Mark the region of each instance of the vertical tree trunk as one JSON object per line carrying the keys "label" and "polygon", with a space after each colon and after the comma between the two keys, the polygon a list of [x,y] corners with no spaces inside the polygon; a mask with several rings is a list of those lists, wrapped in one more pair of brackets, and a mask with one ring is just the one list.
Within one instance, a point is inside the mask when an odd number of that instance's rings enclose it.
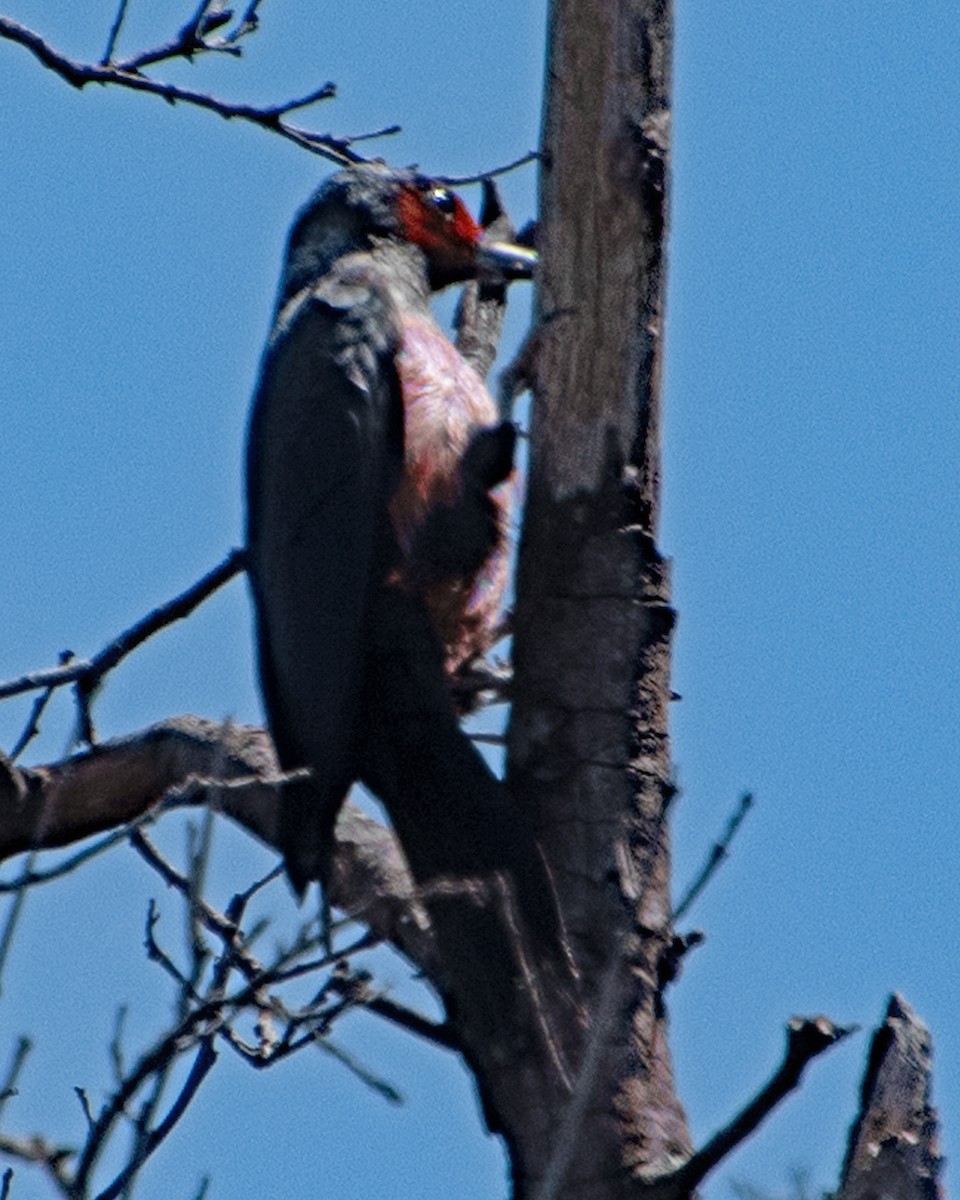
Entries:
{"label": "vertical tree trunk", "polygon": [[578,1010],[562,1000],[549,1016],[561,1040],[570,1086],[517,1087],[504,1099],[518,1194],[600,1199],[625,1194],[630,1178],[665,1169],[690,1150],[684,1115],[675,1093],[664,1011],[658,991],[658,965],[670,937],[669,842],[665,817],[672,793],[667,729],[671,612],[668,572],[654,542],[659,502],[659,426],[665,279],[671,27],[670,0],[554,0],[550,20],[540,218],[539,331],[532,356],[535,396],[528,494],[520,556],[514,642],[515,692],[509,738],[508,776],[513,795],[531,807],[556,884],[581,982]]}

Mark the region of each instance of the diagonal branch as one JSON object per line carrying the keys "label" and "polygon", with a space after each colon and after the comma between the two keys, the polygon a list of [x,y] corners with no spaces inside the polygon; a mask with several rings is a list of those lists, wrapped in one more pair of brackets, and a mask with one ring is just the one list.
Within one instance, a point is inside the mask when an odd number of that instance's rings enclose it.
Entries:
{"label": "diagonal branch", "polygon": [[718,1132],[677,1170],[668,1173],[641,1177],[642,1188],[638,1194],[647,1197],[687,1197],[719,1163],[754,1132],[788,1094],[797,1087],[808,1063],[855,1031],[855,1027],[839,1027],[823,1015],[812,1018],[793,1017],[786,1025],[787,1042],[783,1061],[769,1081],[727,1126]]}
{"label": "diagonal branch", "polygon": [[2,1111],[9,1099],[17,1094],[17,1084],[20,1074],[33,1047],[31,1040],[25,1036],[21,1035],[13,1052],[6,1076],[0,1086],[0,1113]]}
{"label": "diagonal branch", "polygon": [[77,89],[81,89],[88,84],[115,85],[161,97],[169,103],[183,102],[213,112],[224,118],[245,121],[277,134],[318,155],[340,165],[368,161],[351,148],[352,142],[360,139],[318,133],[292,125],[284,119],[290,112],[336,95],[334,83],[327,83],[304,96],[277,105],[262,107],[232,103],[211,95],[154,79],[141,73],[140,67],[187,52],[164,47],[121,64],[79,62],[59,52],[36,32],[7,17],[0,17],[0,37],[20,45],[31,52],[43,65]]}
{"label": "diagonal branch", "polygon": [[742,794],[737,808],[729,820],[721,839],[713,845],[701,870],[673,911],[672,922],[677,923],[693,905],[713,876],[728,856],[730,846],[740,826],[752,807],[754,797],[749,792]]}
{"label": "diagonal branch", "polygon": [[[270,846],[276,845],[278,789],[282,781],[269,737],[262,729],[180,716],[160,723],[140,733],[105,743],[63,761],[32,769],[7,768],[7,779],[0,771],[0,862],[26,850],[67,846],[93,834],[121,830],[48,872],[35,872],[20,882],[23,887],[48,881],[129,835],[129,826],[157,808],[210,804]],[[367,925],[378,939],[388,941],[429,974],[438,968],[432,928],[394,833],[347,802],[336,827],[337,850],[331,883],[331,902]]]}
{"label": "diagonal branch", "polygon": [[126,1165],[109,1186],[98,1195],[96,1200],[114,1200],[122,1194],[128,1183],[142,1165],[154,1152],[172,1130],[186,1110],[206,1076],[216,1062],[217,1057],[211,1037],[202,1040],[187,1079],[162,1122],[148,1136],[136,1157]]}
{"label": "diagonal branch", "polygon": [[100,62],[101,67],[111,63],[122,26],[126,16],[128,0],[119,0],[118,7],[108,35],[107,44]]}
{"label": "diagonal branch", "polygon": [[[157,632],[176,621],[187,617],[206,599],[245,568],[244,553],[241,549],[232,549],[223,561],[182,593],[152,611],[118,636],[90,660],[73,659],[56,667],[34,672],[0,683],[0,699],[35,690],[60,687],[72,683],[78,683],[83,693],[89,695],[97,686],[105,674]],[[0,17],[0,29],[4,19]]]}

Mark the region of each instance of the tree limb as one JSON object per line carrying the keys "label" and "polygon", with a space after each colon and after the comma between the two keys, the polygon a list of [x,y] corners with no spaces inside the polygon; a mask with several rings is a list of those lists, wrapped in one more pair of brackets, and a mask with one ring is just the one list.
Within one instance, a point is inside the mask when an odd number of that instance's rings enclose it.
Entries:
{"label": "tree limb", "polygon": [[717,1133],[676,1170],[661,1174],[640,1176],[641,1187],[637,1194],[646,1198],[674,1198],[687,1197],[717,1165],[758,1128],[780,1102],[797,1087],[808,1063],[852,1033],[855,1028],[838,1026],[823,1015],[812,1018],[793,1017],[787,1024],[785,1054],[781,1064],[770,1080],[727,1126]]}
{"label": "tree limb", "polygon": [[[211,95],[153,79],[141,73],[140,68],[185,52],[177,41],[154,52],[133,58],[122,64],[78,62],[59,52],[36,32],[7,17],[0,17],[0,37],[20,45],[28,50],[46,67],[75,88],[81,89],[88,84],[110,84],[158,96],[170,103],[182,102],[213,112],[224,118],[245,121],[277,134],[326,159],[340,165],[368,161],[350,147],[358,139],[317,133],[288,123],[284,118],[293,111],[336,96],[336,85],[328,82],[302,97],[271,106],[261,107],[228,102]],[[395,132],[397,127],[391,127],[380,134]]]}
{"label": "tree limb", "polygon": [[[60,762],[33,768],[7,767],[0,775],[0,862],[26,850],[67,846],[93,834],[124,827],[153,810],[207,804],[224,813],[268,845],[276,847],[278,789],[282,781],[268,734],[260,728],[220,723],[188,716],[169,719],[131,736],[110,741]],[[367,924],[378,938],[391,943],[430,974],[437,967],[432,929],[394,834],[348,802],[340,814],[336,834],[338,847],[331,884],[331,902]],[[119,832],[69,861],[76,866],[120,838]],[[56,877],[67,868],[27,876],[25,887]]]}

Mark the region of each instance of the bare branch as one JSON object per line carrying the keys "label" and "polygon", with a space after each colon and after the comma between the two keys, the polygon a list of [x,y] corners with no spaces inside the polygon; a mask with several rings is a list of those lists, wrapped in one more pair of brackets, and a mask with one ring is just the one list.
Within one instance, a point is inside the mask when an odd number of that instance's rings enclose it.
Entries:
{"label": "bare branch", "polygon": [[403,1095],[392,1085],[366,1068],[353,1056],[348,1054],[341,1048],[328,1041],[318,1041],[317,1045],[319,1049],[335,1058],[363,1083],[391,1103],[396,1104],[403,1104]]}
{"label": "bare branch", "polygon": [[[189,870],[185,875],[170,864],[138,829],[130,834],[131,843],[165,882],[179,893],[188,912],[190,929],[186,950],[187,968],[183,970],[159,944],[155,935],[159,912],[152,900],[148,909],[144,939],[149,959],[158,963],[177,988],[177,1021],[129,1071],[125,1070],[119,1046],[119,1023],[110,1054],[117,1086],[96,1117],[88,1109],[85,1092],[77,1088],[87,1114],[89,1131],[73,1178],[67,1182],[71,1196],[84,1196],[92,1185],[94,1171],[120,1120],[128,1116],[136,1094],[146,1090],[134,1121],[134,1139],[124,1167],[97,1198],[107,1200],[128,1193],[142,1167],[178,1121],[215,1061],[214,1040],[220,1037],[253,1067],[264,1068],[324,1039],[337,1018],[351,1009],[369,1004],[369,974],[349,968],[344,958],[372,942],[369,934],[338,955],[297,962],[318,946],[319,938],[302,930],[289,949],[279,951],[273,964],[262,966],[249,952],[250,936],[238,925],[251,898],[258,895],[267,880],[260,880],[233,897],[226,915],[217,912],[200,895],[210,837],[192,839],[187,851]],[[293,1013],[278,996],[266,994],[269,986],[307,973],[333,968],[312,1001]],[[165,1088],[177,1061],[196,1046],[197,1052],[189,1076],[162,1121],[155,1123]],[[251,1009],[259,1013],[260,1045],[247,1046],[232,1028],[232,1020]],[[326,1047],[367,1083],[396,1102],[396,1090],[334,1047]],[[202,931],[213,933],[224,946],[204,986],[203,981],[211,955]],[[285,1024],[281,1037],[271,1036],[265,1027],[272,1017]],[[243,986],[231,993],[227,988],[235,968],[244,976]],[[417,1015],[401,1013],[409,1027],[415,1024]]]}
{"label": "bare branch", "polygon": [[461,187],[477,183],[512,172],[540,160],[541,156],[539,151],[531,150],[508,163],[474,175],[462,176],[437,176],[438,181],[450,187]]}
{"label": "bare branch", "polygon": [[[232,14],[226,7],[224,0],[200,0],[198,8],[173,39],[157,48],[143,52],[113,65],[124,71],[136,72],[147,66],[179,57],[190,59],[196,54],[204,52],[223,51],[239,56],[242,51],[234,43],[246,34],[255,31],[256,25],[245,27],[242,22],[236,33],[231,37],[210,41],[209,35],[230,22]],[[104,61],[109,63],[111,55]]]}
{"label": "bare branch", "polygon": [[473,743],[500,746],[506,745],[507,738],[502,734],[484,732],[474,732],[469,735]]}
{"label": "bare branch", "polygon": [[123,1078],[125,1070],[123,1051],[123,1037],[128,1011],[127,1005],[121,1004],[117,1009],[114,1026],[114,1032],[109,1047],[109,1054],[114,1076],[114,1082],[118,1084]]}
{"label": "bare branch", "polygon": [[[190,879],[176,871],[139,830],[131,835],[131,844],[161,877],[167,885],[176,889],[187,899],[197,919],[213,934],[230,947],[232,964],[237,967],[251,980],[262,976],[265,968],[252,956],[247,953],[237,936],[239,931],[236,922],[219,913],[200,896],[191,896]],[[277,872],[272,872],[270,876],[275,877]],[[152,923],[149,927],[152,932]]]}
{"label": "bare branch", "polygon": [[365,1006],[371,1011],[410,1032],[444,1048],[458,1050],[461,1046],[447,1023],[437,1023],[419,1013],[382,996],[373,996],[366,1001]]}
{"label": "bare branch", "polygon": [[100,66],[106,66],[111,62],[122,25],[126,15],[128,0],[119,0],[117,11],[109,33],[104,53],[100,61]]}
{"label": "bare branch", "polygon": [[783,1061],[771,1079],[731,1122],[675,1171],[654,1176],[642,1176],[640,1195],[674,1197],[689,1195],[718,1164],[758,1128],[785,1096],[797,1087],[808,1063],[855,1031],[855,1027],[839,1027],[823,1015],[812,1018],[793,1018],[787,1023],[786,1032],[787,1043]]}
{"label": "bare branch", "polygon": [[94,1128],[94,1119],[90,1108],[89,1099],[84,1088],[78,1086],[74,1086],[74,1091],[80,1104],[81,1108],[89,1129]]}
{"label": "bare branch", "polygon": [[450,682],[452,696],[459,710],[469,710],[477,706],[478,697],[486,693],[498,700],[509,700],[512,681],[512,673],[511,668],[492,664],[485,660],[462,667]]}
{"label": "bare branch", "polygon": [[35,859],[31,858],[23,871],[13,881],[0,881],[0,895],[17,892],[58,879],[74,871],[118,844],[127,841],[131,830],[152,822],[156,815],[152,812],[148,812],[133,822],[109,834],[94,844],[61,861],[52,868],[45,871],[34,870],[30,865]]}
{"label": "bare branch", "polygon": [[180,970],[156,940],[154,930],[160,919],[155,900],[150,899],[144,925],[144,946],[149,960],[158,964],[180,989],[184,999],[189,1002],[202,1003],[202,998],[194,989],[190,981]]}
{"label": "bare branch", "polygon": [[[0,938],[0,980],[2,978],[12,943],[14,934],[20,919],[26,899],[26,890],[21,888],[15,892]],[[35,860],[35,854],[30,852],[24,865],[24,873],[29,874]],[[0,994],[2,994],[2,987],[0,987]]]}
{"label": "bare branch", "polygon": [[210,1186],[210,1177],[205,1175],[201,1179],[197,1191],[192,1200],[205,1200]]}
{"label": "bare branch", "polygon": [[203,1081],[215,1063],[217,1056],[210,1038],[205,1038],[201,1043],[186,1082],[162,1122],[147,1136],[134,1157],[106,1189],[99,1193],[95,1200],[116,1200],[132,1178],[172,1130],[191,1102]]}
{"label": "bare branch", "polygon": [[[69,58],[56,50],[37,33],[7,17],[0,17],[0,37],[20,45],[28,50],[46,67],[79,90],[91,83],[111,84],[162,97],[169,103],[183,102],[213,112],[224,118],[245,121],[277,134],[316,154],[340,165],[369,161],[351,148],[352,142],[360,139],[316,133],[290,124],[283,119],[290,112],[335,96],[337,87],[332,83],[325,84],[303,97],[272,106],[262,107],[231,103],[211,95],[156,80],[140,73],[143,67],[177,56],[189,56],[202,47],[196,43],[188,51],[182,35],[169,44],[127,60],[123,63],[83,63]],[[220,45],[202,44],[203,49],[231,49],[231,39]]]}
{"label": "bare branch", "polygon": [[[34,672],[0,684],[0,699],[42,688],[55,688],[72,683],[79,683],[83,691],[89,695],[105,674],[157,632],[176,621],[187,617],[206,599],[244,569],[244,551],[234,548],[220,564],[179,595],[155,609],[119,635],[90,660],[72,660],[55,668]],[[0,34],[5,18],[0,17]]]}
{"label": "bare branch", "polygon": [[75,1194],[83,1195],[87,1187],[91,1174],[106,1144],[113,1125],[125,1112],[129,1103],[147,1080],[159,1073],[181,1052],[203,1022],[218,1019],[221,1008],[220,1002],[207,1002],[197,1006],[172,1030],[161,1036],[151,1049],[144,1053],[104,1105],[94,1123],[80,1156],[72,1184]]}
{"label": "bare branch", "polygon": [[721,838],[711,849],[707,859],[700,872],[688,888],[672,915],[672,922],[677,923],[692,906],[700,894],[727,857],[730,845],[753,803],[753,795],[748,792],[742,795],[737,808],[731,817]]}
{"label": "bare branch", "polygon": [[31,1040],[25,1036],[21,1036],[18,1040],[5,1078],[0,1086],[0,1115],[10,1099],[17,1094],[17,1083],[27,1058],[33,1047]]}
{"label": "bare branch", "polygon": [[393,136],[402,132],[402,126],[395,124],[391,124],[376,130],[350,136],[346,139],[351,145],[359,142]]}
{"label": "bare branch", "polygon": [[[39,724],[40,718],[53,695],[54,689],[49,687],[43,694],[36,698],[32,706],[28,719],[20,736],[9,753],[10,762],[14,762],[18,759],[32,739],[39,734],[40,728]],[[59,662],[61,666],[68,664],[74,656],[71,651],[62,651],[59,657]]]}
{"label": "bare branch", "polygon": [[[169,719],[137,734],[109,742],[60,762],[31,769],[13,769],[6,783],[0,772],[0,861],[34,847],[47,848],[67,845],[97,833],[151,820],[156,808],[208,804],[233,819],[265,843],[276,846],[279,772],[270,739],[262,729],[189,717]],[[338,845],[330,891],[331,903],[368,925],[378,938],[392,943],[430,974],[437,968],[434,934],[395,834],[348,803],[341,812],[336,831]],[[49,880],[68,870],[74,859],[46,873],[30,873],[29,881]],[[128,833],[124,828],[81,855],[101,852]]]}

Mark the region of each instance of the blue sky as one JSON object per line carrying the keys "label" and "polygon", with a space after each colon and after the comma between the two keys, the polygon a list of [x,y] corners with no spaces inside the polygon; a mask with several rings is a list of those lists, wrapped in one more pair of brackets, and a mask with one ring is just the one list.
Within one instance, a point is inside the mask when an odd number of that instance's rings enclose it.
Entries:
{"label": "blue sky", "polygon": [[[678,886],[691,876],[744,788],[759,801],[728,864],[690,920],[709,933],[672,997],[673,1039],[682,1094],[698,1141],[729,1117],[774,1067],[789,1014],[824,1011],[840,1022],[875,1024],[891,989],[901,989],[932,1027],[937,1051],[936,1099],[945,1116],[944,1149],[956,1159],[960,1096],[956,945],[960,682],[958,477],[960,8],[925,0],[898,21],[868,3],[784,5],[678,0],[663,547],[673,557],[679,622],[675,663],[674,752],[683,793],[675,817]],[[0,575],[0,677],[51,663],[65,646],[85,655],[217,561],[241,537],[240,466],[246,415],[290,216],[326,170],[323,163],[267,134],[131,93],[70,90],[16,47],[0,42],[0,378],[6,469],[0,478],[6,568]],[[278,1160],[288,1189],[353,1200],[373,1194],[486,1198],[506,1193],[499,1144],[483,1134],[469,1082],[458,1063],[360,1016],[342,1029],[342,1040],[407,1094],[403,1108],[386,1107],[325,1057],[303,1057],[261,1076],[224,1057],[180,1129],[144,1177],[143,1198],[188,1196],[210,1171],[213,1197],[273,1194]],[[165,76],[239,100],[273,102],[337,79],[342,97],[311,112],[315,128],[354,133],[399,121],[405,133],[370,150],[449,175],[487,169],[535,146],[539,129],[544,4],[269,3],[245,58],[170,67]],[[165,984],[140,951],[143,915],[157,884],[129,852],[118,852],[77,877],[32,897],[0,1002],[4,1039],[29,1029],[38,1044],[4,1128],[77,1137],[82,1120],[72,1086],[104,1087],[114,1003],[131,1004],[131,1035],[157,1029],[166,1012]],[[112,678],[96,708],[102,735],[121,734],[178,711],[258,722],[245,592],[236,582],[194,618],[144,648]],[[723,1200],[734,1178],[783,1191],[795,1166],[824,1188],[834,1183],[867,1047],[861,1034],[813,1067],[801,1093],[709,1181],[706,1196]],[[100,56],[112,5],[13,0],[2,8],[80,59]],[[223,829],[212,886],[220,900],[271,861],[247,839]],[[132,2],[127,48],[167,36],[192,7]],[[57,758],[69,737],[68,705],[52,708],[34,758]],[[518,218],[535,209],[535,174],[528,170],[504,183]],[[403,997],[416,995],[401,963],[374,962]],[[15,1200],[49,1195],[41,1179],[18,1170]],[[2,745],[18,733],[25,706],[0,709]],[[175,850],[183,831],[172,821],[162,835]],[[175,907],[169,908],[170,941],[180,937]]]}

